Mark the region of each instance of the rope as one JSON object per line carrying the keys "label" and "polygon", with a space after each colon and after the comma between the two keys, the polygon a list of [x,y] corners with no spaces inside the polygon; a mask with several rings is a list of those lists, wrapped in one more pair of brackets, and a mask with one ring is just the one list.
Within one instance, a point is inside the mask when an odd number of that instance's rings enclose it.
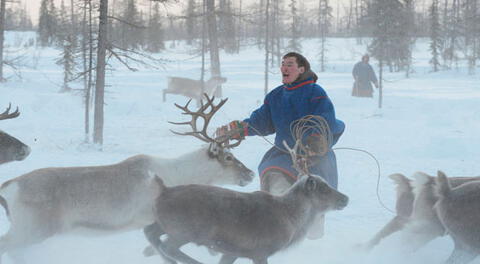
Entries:
{"label": "rope", "polygon": [[308,115],[291,123],[290,127],[290,131],[292,136],[296,142],[300,142],[299,146],[301,153],[308,155],[308,153],[312,151],[311,146],[304,144],[300,143],[306,140],[306,136],[314,134],[314,135],[318,135],[318,141],[319,149],[315,154],[323,156],[329,151],[330,147],[333,143],[333,137],[328,124],[326,120],[322,117],[317,115]]}
{"label": "rope", "polygon": [[[323,156],[329,149],[333,142],[333,136],[325,119],[321,116],[309,115],[291,123],[290,129],[293,137],[296,141],[303,138],[308,132],[312,131],[320,135],[319,139],[320,141],[321,150],[319,154]],[[394,211],[385,205],[380,196],[380,188],[381,168],[378,159],[371,153],[365,150],[347,147],[336,147],[331,150],[348,150],[361,152],[366,154],[372,158],[375,162],[377,167],[376,196],[379,203],[383,208],[395,215]],[[265,140],[265,141],[284,153],[289,154],[289,152],[277,146],[260,133],[257,129],[249,125],[249,127]],[[302,144],[299,144],[302,149],[303,153],[307,153],[307,147]]]}
{"label": "rope", "polygon": [[332,148],[332,150],[348,150],[362,152],[368,155],[372,158],[373,158],[376,164],[377,168],[377,174],[376,189],[376,193],[377,199],[381,206],[388,211],[394,214],[397,214],[393,210],[387,207],[383,202],[380,196],[380,186],[381,171],[380,164],[376,157],[371,153],[365,150],[355,148],[345,147],[339,147],[335,148]]}

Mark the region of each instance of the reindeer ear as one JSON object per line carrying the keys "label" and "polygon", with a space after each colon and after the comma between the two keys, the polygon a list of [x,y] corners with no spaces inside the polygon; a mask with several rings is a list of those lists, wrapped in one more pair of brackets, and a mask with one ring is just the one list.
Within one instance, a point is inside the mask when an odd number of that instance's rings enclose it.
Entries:
{"label": "reindeer ear", "polygon": [[308,177],[305,182],[304,187],[307,192],[311,192],[315,190],[317,187],[317,183],[314,177],[310,176],[306,176]]}

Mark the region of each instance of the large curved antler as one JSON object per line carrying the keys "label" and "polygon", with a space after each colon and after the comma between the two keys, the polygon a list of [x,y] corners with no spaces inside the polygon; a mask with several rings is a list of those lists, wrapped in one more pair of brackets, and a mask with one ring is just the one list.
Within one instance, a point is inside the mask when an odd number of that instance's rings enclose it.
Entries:
{"label": "large curved antler", "polygon": [[9,103],[9,105],[7,109],[2,113],[0,115],[0,120],[12,119],[17,117],[21,114],[20,113],[17,106],[16,110],[14,112],[10,113],[9,112],[11,108],[11,103]]}
{"label": "large curved antler", "polygon": [[[193,136],[205,142],[211,143],[215,142],[225,147],[232,147],[237,146],[239,142],[232,144],[228,144],[228,138],[222,140],[208,136],[207,129],[210,121],[214,114],[224,105],[228,98],[221,100],[216,106],[214,103],[215,98],[213,95],[211,98],[206,94],[204,94],[207,102],[204,104],[202,99],[200,108],[196,111],[191,111],[188,107],[191,101],[190,99],[185,106],[181,106],[175,103],[175,106],[180,109],[184,112],[181,114],[189,115],[193,118],[189,121],[185,122],[168,122],[176,125],[190,125],[193,131],[189,132],[178,132],[171,130],[174,133],[178,135],[188,135]],[[198,118],[203,118],[203,126],[200,131],[197,126],[197,122]]]}

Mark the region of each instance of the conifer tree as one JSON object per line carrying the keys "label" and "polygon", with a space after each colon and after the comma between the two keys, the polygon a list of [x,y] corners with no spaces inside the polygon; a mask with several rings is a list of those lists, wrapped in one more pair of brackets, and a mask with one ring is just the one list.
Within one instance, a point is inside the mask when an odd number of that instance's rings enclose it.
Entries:
{"label": "conifer tree", "polygon": [[429,13],[430,23],[430,49],[432,57],[430,61],[434,72],[438,71],[440,67],[440,63],[439,59],[441,46],[441,36],[439,19],[438,4],[438,0],[433,0],[430,9]]}
{"label": "conifer tree", "polygon": [[186,29],[186,34],[187,44],[191,45],[194,38],[195,38],[197,25],[196,24],[197,21],[196,16],[196,7],[195,0],[188,0],[188,3],[185,15],[186,19],[185,23]]}
{"label": "conifer tree", "polygon": [[159,3],[153,3],[153,12],[151,17],[149,21],[147,33],[147,50],[151,52],[159,52],[165,48],[164,42],[163,37],[164,39],[164,34],[162,26],[160,12],[159,7]]}
{"label": "conifer tree", "polygon": [[67,92],[71,91],[71,87],[69,85],[75,73],[75,60],[74,53],[75,55],[74,47],[73,38],[71,34],[66,34],[63,38],[61,57],[56,61],[57,65],[61,65],[63,68],[63,84],[60,92]]}
{"label": "conifer tree", "polygon": [[219,1],[218,24],[219,47],[224,49],[227,53],[231,53],[238,52],[239,48],[237,45],[236,34],[236,30],[234,21],[233,12],[231,5],[231,0],[221,0]]}
{"label": "conifer tree", "polygon": [[55,39],[56,29],[56,10],[54,5],[53,0],[41,0],[40,13],[38,28],[37,32],[39,41],[41,46],[47,46],[53,43]]}
{"label": "conifer tree", "polygon": [[300,19],[298,15],[298,10],[296,4],[297,4],[296,0],[291,0],[290,4],[289,4],[291,16],[290,32],[290,36],[287,47],[288,50],[291,51],[301,52],[300,33],[301,35],[300,28]]}
{"label": "conifer tree", "polygon": [[330,20],[332,16],[332,9],[329,5],[329,0],[319,0],[318,11],[318,21],[317,23],[318,27],[318,31],[320,39],[320,49],[319,53],[320,59],[320,71],[324,73],[326,66],[326,60],[327,46],[326,48],[327,36],[331,24]]}

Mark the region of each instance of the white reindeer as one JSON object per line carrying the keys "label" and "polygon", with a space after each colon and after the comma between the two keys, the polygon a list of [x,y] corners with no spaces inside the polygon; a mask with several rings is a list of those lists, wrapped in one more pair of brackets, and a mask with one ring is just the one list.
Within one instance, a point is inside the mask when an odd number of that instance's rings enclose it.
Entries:
{"label": "white reindeer", "polygon": [[[183,107],[175,105],[193,117],[191,122],[185,122],[192,126],[193,131],[182,135],[192,135],[204,141],[210,142],[209,146],[200,149],[175,159],[166,159],[145,155],[137,155],[113,165],[86,167],[47,168],[36,170],[8,181],[0,187],[0,204],[4,206],[11,224],[10,229],[0,240],[0,258],[3,253],[21,249],[44,240],[55,235],[75,231],[82,233],[86,231],[95,231],[118,232],[142,228],[154,222],[153,205],[159,191],[158,184],[154,183],[153,173],[160,176],[168,186],[190,183],[211,184],[238,184],[242,186],[247,184],[253,179],[253,172],[247,168],[230,153],[226,142],[219,142],[207,136],[206,129],[213,114],[225,103],[226,99],[215,106],[212,99],[207,97],[208,103],[195,112],[189,111],[188,104]],[[196,130],[196,122],[199,117],[205,119],[201,131]],[[210,107],[210,112],[204,113]]]}
{"label": "white reindeer", "polygon": [[168,84],[167,88],[163,90],[163,102],[166,102],[166,93],[173,94],[180,94],[187,97],[194,99],[197,103],[199,105],[203,95],[204,94],[211,96],[213,95],[218,86],[226,82],[227,80],[226,78],[218,76],[213,76],[208,80],[204,83],[202,92],[202,80],[195,80],[187,78],[179,77],[168,77]]}

